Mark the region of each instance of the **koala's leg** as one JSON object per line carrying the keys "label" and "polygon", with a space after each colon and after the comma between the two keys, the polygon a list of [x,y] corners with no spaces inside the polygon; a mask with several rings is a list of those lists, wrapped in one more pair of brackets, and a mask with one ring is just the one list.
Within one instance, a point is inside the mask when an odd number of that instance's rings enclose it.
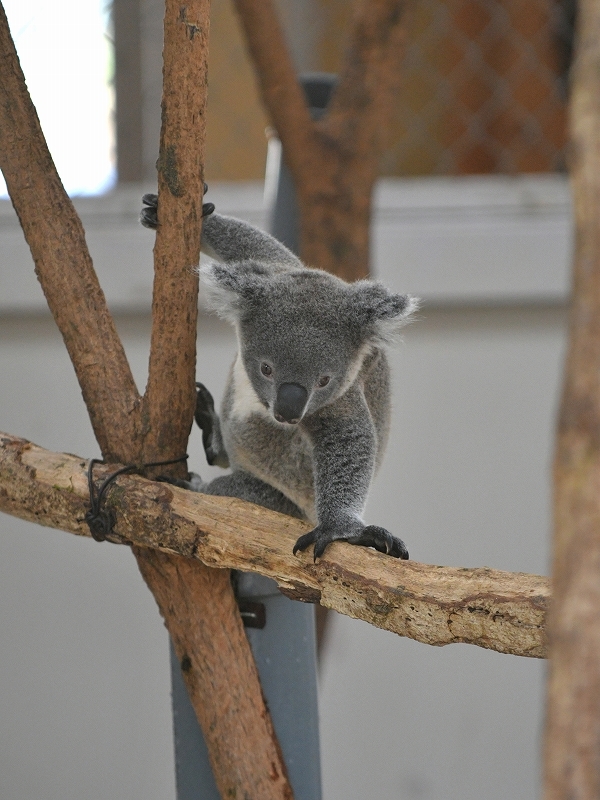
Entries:
{"label": "koala's leg", "polygon": [[236,469],[229,475],[220,476],[196,490],[210,495],[227,496],[240,498],[269,509],[301,519],[305,518],[303,512],[290,500],[278,490],[243,470]]}
{"label": "koala's leg", "polygon": [[202,440],[208,464],[225,468],[229,468],[229,459],[223,441],[219,417],[215,410],[213,397],[207,388],[202,383],[196,383],[197,391],[195,414],[195,421],[202,431]]}
{"label": "koala's leg", "polygon": [[299,538],[294,547],[294,553],[314,544],[314,560],[322,555],[332,541],[343,540],[352,544],[370,547],[397,558],[408,559],[408,552],[404,542],[382,527],[365,525],[361,517],[374,471],[376,454],[376,436],[373,422],[361,391],[352,387],[341,401],[325,407],[303,423],[312,441],[315,482],[315,501],[318,523],[315,529]]}
{"label": "koala's leg", "polygon": [[243,470],[234,470],[231,474],[220,476],[209,482],[205,482],[195,473],[190,473],[189,480],[162,478],[158,479],[189,490],[205,494],[220,496],[236,497],[266,508],[301,519],[305,518],[303,512],[290,500],[278,490]]}
{"label": "koala's leg", "polygon": [[[276,272],[302,268],[302,262],[282,244],[270,235],[241,220],[217,214],[213,214],[203,221],[202,234],[202,252],[214,259],[224,262],[237,262],[249,259],[259,261],[262,265],[270,267]],[[203,206],[203,216],[207,217]]]}

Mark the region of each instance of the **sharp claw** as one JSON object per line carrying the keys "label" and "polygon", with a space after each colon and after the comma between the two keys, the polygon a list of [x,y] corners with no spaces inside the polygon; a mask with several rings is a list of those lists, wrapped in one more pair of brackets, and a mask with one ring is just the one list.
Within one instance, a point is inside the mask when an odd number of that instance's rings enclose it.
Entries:
{"label": "sharp claw", "polygon": [[158,221],[156,216],[156,212],[154,208],[148,207],[150,208],[144,208],[140,213],[140,221],[143,226],[151,229],[156,230],[158,225]]}
{"label": "sharp claw", "polygon": [[321,558],[327,546],[331,542],[316,542],[314,546],[313,561],[316,563],[317,558]]}
{"label": "sharp claw", "polygon": [[315,541],[314,530],[298,538],[293,548],[293,554],[295,555],[299,551],[303,551],[307,549],[307,547]]}
{"label": "sharp claw", "polygon": [[300,537],[296,542],[293,549],[294,555],[307,549],[310,544],[314,544],[313,559],[315,561],[322,557],[329,544],[336,540],[347,541],[351,544],[374,548],[378,551],[391,557],[407,560],[409,556],[407,549],[403,541],[395,537],[386,529],[375,526],[366,526],[360,535],[352,537],[338,536],[332,531],[328,532],[318,528]]}
{"label": "sharp claw", "polygon": [[198,382],[196,383],[197,393],[197,405],[200,399],[201,399],[211,411],[214,411],[214,400],[210,391],[206,388],[204,384]]}

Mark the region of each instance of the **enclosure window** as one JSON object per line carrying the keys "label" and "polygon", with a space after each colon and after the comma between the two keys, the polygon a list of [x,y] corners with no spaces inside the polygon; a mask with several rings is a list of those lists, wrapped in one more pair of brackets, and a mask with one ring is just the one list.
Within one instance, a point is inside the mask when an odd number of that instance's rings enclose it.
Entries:
{"label": "enclosure window", "polygon": [[[113,68],[113,50],[110,32],[110,0],[55,0],[51,3],[41,0],[2,0],[31,96],[36,108],[49,148],[67,192],[71,195],[90,195],[103,193],[112,187],[116,178],[115,161]],[[7,196],[6,185],[0,174],[0,196]]]}

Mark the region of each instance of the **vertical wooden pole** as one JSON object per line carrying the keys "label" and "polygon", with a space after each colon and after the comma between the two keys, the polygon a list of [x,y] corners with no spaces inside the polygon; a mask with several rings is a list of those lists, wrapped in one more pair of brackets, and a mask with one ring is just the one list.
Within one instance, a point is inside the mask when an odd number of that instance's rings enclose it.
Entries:
{"label": "vertical wooden pole", "polygon": [[555,521],[553,567],[553,602],[550,619],[550,665],[545,746],[545,800],[596,800],[600,795],[600,336],[600,4],[595,0],[581,0],[570,112],[571,146],[571,174],[575,216],[576,242],[570,336],[554,469],[555,491]]}
{"label": "vertical wooden pole", "polygon": [[[144,399],[144,461],[178,458],[185,452],[195,405],[195,371],[198,280],[192,268],[198,264],[200,249],[210,0],[189,0],[184,6],[177,0],[166,0],[164,29],[162,123],[158,168],[159,190],[158,216],[159,224],[154,252],[155,270],[152,317],[153,321],[148,385]],[[150,549],[134,548],[140,571],[154,595],[169,630],[191,701],[204,733],[217,786],[222,798],[251,796],[268,800],[291,800],[292,794],[269,714],[264,704],[258,675],[235,602],[227,570],[210,569],[198,562]]]}

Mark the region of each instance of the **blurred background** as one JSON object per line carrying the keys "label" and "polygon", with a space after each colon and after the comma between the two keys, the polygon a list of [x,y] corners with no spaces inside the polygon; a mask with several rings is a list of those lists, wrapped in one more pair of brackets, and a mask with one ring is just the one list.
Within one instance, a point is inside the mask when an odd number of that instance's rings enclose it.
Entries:
{"label": "blurred background", "polygon": [[[372,492],[366,519],[401,534],[414,560],[547,574],[550,530],[550,468],[565,341],[572,236],[571,209],[565,166],[568,77],[572,48],[574,3],[549,0],[417,0],[408,17],[403,82],[375,196],[372,272],[392,288],[423,297],[423,309],[393,356],[395,416],[387,456]],[[168,643],[157,609],[128,550],[0,517],[0,796],[5,800],[171,800],[175,798]],[[322,649],[319,679],[324,800],[362,800],[372,797],[406,800],[530,800],[538,795],[544,664],[466,646],[431,648],[332,613]],[[29,87],[59,171],[83,218],[90,249],[141,391],[145,386],[149,341],[153,234],[137,225],[141,193],[155,189],[160,122],[162,3],[157,0],[58,0],[50,6],[37,0],[4,2]],[[0,428],[46,447],[90,457],[99,455],[74,374],[34,274],[33,265],[10,202],[0,199]],[[267,225],[263,191],[268,124],[230,0],[212,0],[206,176],[210,199],[220,211]],[[298,71],[339,71],[353,4],[339,0],[278,0],[279,9]],[[199,326],[198,377],[220,398],[236,342],[229,327],[202,313]],[[199,432],[192,432],[191,466],[208,478]]]}

